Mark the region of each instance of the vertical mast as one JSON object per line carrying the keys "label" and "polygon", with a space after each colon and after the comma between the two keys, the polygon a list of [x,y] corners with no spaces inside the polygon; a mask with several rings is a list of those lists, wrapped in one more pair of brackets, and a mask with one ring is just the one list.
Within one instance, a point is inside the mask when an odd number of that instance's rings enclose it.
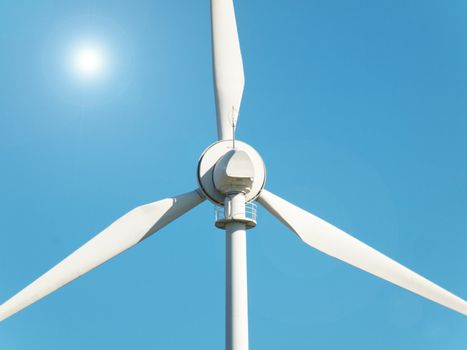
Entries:
{"label": "vertical mast", "polygon": [[245,198],[243,193],[238,193],[226,197],[224,209],[226,219],[232,220],[225,225],[226,235],[226,328],[226,350],[248,350],[248,300],[247,277],[247,258],[246,235],[246,224],[240,221],[236,221],[234,217],[241,218],[245,218]]}
{"label": "vertical mast", "polygon": [[247,214],[253,214],[252,209],[247,213],[246,195],[251,190],[255,176],[255,169],[253,161],[247,152],[241,150],[233,149],[224,154],[215,164],[212,177],[215,187],[224,197],[224,215],[216,220],[216,226],[226,230],[226,350],[248,350],[248,302],[247,279],[247,262],[246,229],[256,226],[255,216],[247,217]]}

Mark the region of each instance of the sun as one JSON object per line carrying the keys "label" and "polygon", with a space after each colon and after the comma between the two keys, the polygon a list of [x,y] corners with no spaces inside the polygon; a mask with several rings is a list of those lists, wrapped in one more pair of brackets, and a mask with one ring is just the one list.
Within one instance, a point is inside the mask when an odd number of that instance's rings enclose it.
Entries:
{"label": "sun", "polygon": [[73,51],[72,57],[71,61],[73,70],[79,77],[87,79],[93,79],[103,75],[105,71],[107,63],[106,60],[106,56],[104,50],[101,46],[94,44],[83,44],[77,46]]}

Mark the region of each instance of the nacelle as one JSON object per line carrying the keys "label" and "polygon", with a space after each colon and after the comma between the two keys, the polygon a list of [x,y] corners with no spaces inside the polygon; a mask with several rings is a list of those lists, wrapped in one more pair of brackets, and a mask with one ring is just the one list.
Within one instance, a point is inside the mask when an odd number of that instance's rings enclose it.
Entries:
{"label": "nacelle", "polygon": [[224,194],[233,193],[248,193],[251,189],[255,177],[254,164],[246,151],[234,149],[226,153],[216,164],[214,168],[213,178],[215,187],[219,192]]}

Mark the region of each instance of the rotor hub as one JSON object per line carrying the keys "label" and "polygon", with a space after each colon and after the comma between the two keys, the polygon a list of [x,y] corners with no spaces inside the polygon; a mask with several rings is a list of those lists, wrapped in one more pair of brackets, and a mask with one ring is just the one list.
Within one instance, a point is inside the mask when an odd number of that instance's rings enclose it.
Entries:
{"label": "rotor hub", "polygon": [[266,172],[264,163],[258,152],[251,146],[243,142],[235,140],[235,148],[231,140],[223,140],[215,143],[210,146],[204,151],[199,160],[197,177],[201,189],[208,199],[215,204],[220,206],[224,206],[225,198],[232,193],[244,193],[246,203],[253,201],[258,197],[265,184],[266,176]]}

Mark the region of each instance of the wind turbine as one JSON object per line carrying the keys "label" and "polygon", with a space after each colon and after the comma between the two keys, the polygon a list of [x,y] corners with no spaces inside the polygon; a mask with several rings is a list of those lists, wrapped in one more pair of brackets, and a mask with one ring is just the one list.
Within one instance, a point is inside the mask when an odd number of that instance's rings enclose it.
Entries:
{"label": "wind turbine", "polygon": [[200,157],[197,170],[199,188],[191,192],[137,207],[120,218],[65,259],[0,306],[0,322],[122,252],[144,240],[206,199],[224,209],[217,219],[216,226],[226,231],[226,349],[231,350],[248,350],[248,311],[247,286],[246,230],[254,227],[256,223],[253,201],[258,202],[309,245],[329,255],[467,316],[467,303],[463,300],[332,225],[281,198],[265,189],[266,170],[262,158],[253,147],[235,139],[235,132],[244,86],[243,66],[232,0],[211,0],[213,64],[218,136],[218,141],[208,147]]}

